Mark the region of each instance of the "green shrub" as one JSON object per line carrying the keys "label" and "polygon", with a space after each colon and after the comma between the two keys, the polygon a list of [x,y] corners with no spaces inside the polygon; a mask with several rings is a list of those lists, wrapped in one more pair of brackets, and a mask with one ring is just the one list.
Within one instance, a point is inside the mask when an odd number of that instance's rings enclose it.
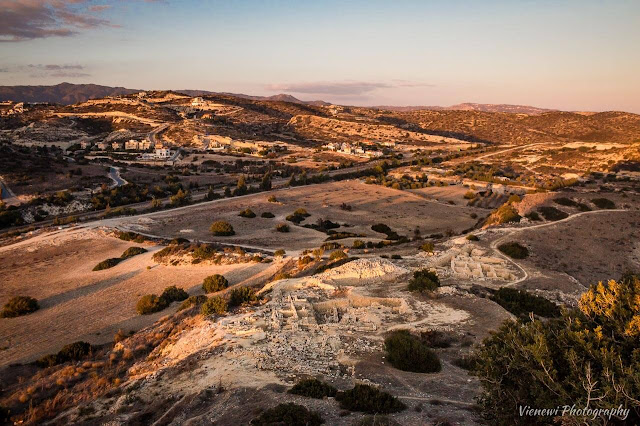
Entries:
{"label": "green shrub", "polygon": [[[583,294],[576,309],[571,309],[561,316],[550,320],[529,322],[507,321],[487,338],[475,354],[478,360],[474,366],[474,373],[479,377],[483,390],[478,400],[482,414],[487,421],[496,424],[524,424],[518,407],[544,407],[569,406],[589,403],[589,408],[596,410],[622,406],[631,409],[625,420],[605,418],[577,417],[570,422],[586,424],[640,424],[637,397],[640,393],[640,359],[638,355],[640,324],[637,302],[640,298],[640,282],[637,277],[627,275],[620,280],[597,283]],[[539,424],[553,422],[550,418],[529,418]]]}
{"label": "green shrub", "polygon": [[515,222],[519,222],[521,219],[521,217],[511,203],[507,202],[494,211],[488,218],[486,223],[487,225],[496,224],[501,224]]}
{"label": "green shrub", "polygon": [[507,201],[507,203],[511,204],[513,203],[517,203],[521,201],[521,199],[518,195],[514,194],[513,194],[511,195],[510,195]]}
{"label": "green shrub", "polygon": [[550,318],[559,316],[561,312],[557,305],[543,297],[531,294],[523,290],[502,287],[490,298],[515,316],[527,319],[531,312],[538,316]]}
{"label": "green shrub", "polygon": [[303,208],[299,208],[295,210],[293,214],[299,216],[307,217],[312,216]]}
{"label": "green shrub", "polygon": [[231,224],[225,221],[215,221],[210,227],[210,232],[216,236],[231,236],[236,234]]}
{"label": "green shrub", "polygon": [[473,191],[469,190],[464,194],[464,198],[470,200],[476,198],[477,194]]}
{"label": "green shrub", "polygon": [[347,258],[348,256],[344,251],[340,250],[335,250],[337,251],[334,251],[330,254],[329,259],[333,261]]}
{"label": "green shrub", "polygon": [[433,243],[431,242],[426,242],[421,245],[420,249],[428,253],[433,253],[434,249],[435,248]]}
{"label": "green shrub", "polygon": [[248,287],[238,287],[231,290],[228,306],[233,307],[239,306],[247,302],[252,302],[256,300],[256,296],[254,290]]}
{"label": "green shrub", "polygon": [[361,249],[365,248],[365,242],[361,240],[355,240],[354,239],[352,248],[355,249]]}
{"label": "green shrub", "polygon": [[303,266],[307,265],[313,262],[313,260],[310,256],[306,255],[307,256],[300,257],[298,260],[298,266],[302,267]]}
{"label": "green shrub", "polygon": [[276,216],[271,212],[263,212],[261,215],[262,218],[273,218]]}
{"label": "green shrub", "polygon": [[3,309],[0,313],[0,318],[11,318],[29,314],[38,310],[39,306],[37,300],[31,297],[27,296],[15,296],[8,301],[4,306]]}
{"label": "green shrub", "polygon": [[139,243],[143,243],[145,240],[143,236],[133,232],[117,232],[117,237],[122,240],[127,241],[133,241]]}
{"label": "green shrub", "polygon": [[597,207],[603,209],[615,209],[615,206],[616,207],[614,202],[606,198],[595,198],[590,201]]}
{"label": "green shrub", "polygon": [[121,256],[121,259],[126,259],[147,252],[147,250],[141,247],[131,247],[126,250],[125,250]]}
{"label": "green shrub", "polygon": [[148,294],[140,298],[136,305],[136,311],[141,315],[145,315],[150,314],[161,311],[166,308],[170,303],[165,299],[153,294]]}
{"label": "green shrub", "polygon": [[207,301],[207,297],[203,295],[198,295],[196,296],[191,296],[189,297],[179,306],[178,311],[201,305]]}
{"label": "green shrub", "polygon": [[529,253],[528,249],[520,244],[516,242],[510,242],[499,245],[498,248],[501,252],[512,258],[517,259],[523,259],[528,257]]}
{"label": "green shrub", "polygon": [[83,341],[77,341],[66,345],[56,354],[50,354],[42,357],[36,361],[36,365],[44,368],[64,363],[64,362],[80,360],[90,355],[93,351],[92,345]]}
{"label": "green shrub", "polygon": [[188,293],[184,289],[174,286],[166,287],[160,297],[164,299],[169,303],[176,301],[182,301],[188,298]]}
{"label": "green shrub", "polygon": [[298,382],[288,391],[288,393],[319,399],[326,397],[333,397],[337,394],[337,389],[330,385],[326,384],[315,378],[305,379]]}
{"label": "green shrub", "polygon": [[404,371],[408,371],[420,373],[433,373],[441,371],[441,364],[436,354],[424,343],[418,338],[412,335],[406,330],[400,330],[394,332],[385,339],[384,345],[387,360],[396,368]]}
{"label": "green shrub", "polygon": [[255,218],[256,216],[256,214],[250,209],[248,208],[240,212],[238,216],[245,218]]}
{"label": "green shrub", "polygon": [[470,234],[466,236],[466,239],[470,241],[475,241],[473,242],[479,241],[479,237],[477,235],[473,234]]}
{"label": "green shrub", "polygon": [[575,201],[566,197],[559,197],[559,198],[552,199],[554,203],[564,206],[573,207],[577,207],[578,203]]}
{"label": "green shrub", "polygon": [[228,280],[223,276],[218,274],[214,274],[205,278],[202,285],[202,289],[207,293],[217,292],[228,288]]}
{"label": "green shrub", "polygon": [[93,271],[98,271],[111,268],[115,266],[121,261],[124,259],[120,258],[109,258],[97,264],[93,269]]}
{"label": "green shrub", "polygon": [[277,203],[277,200],[275,196],[272,195],[268,197],[267,201],[273,203]]}
{"label": "green shrub", "polygon": [[554,221],[560,220],[569,217],[567,213],[554,207],[548,206],[542,206],[537,209],[540,214],[547,220]]}
{"label": "green shrub", "polygon": [[290,229],[288,225],[286,224],[278,224],[275,229],[279,232],[290,232]]}
{"label": "green shrub", "polygon": [[225,299],[219,296],[215,296],[208,299],[202,304],[201,309],[201,314],[205,316],[215,315],[220,315],[224,314],[227,310],[227,303]]}
{"label": "green shrub", "polygon": [[432,291],[436,290],[440,285],[439,279],[436,273],[431,271],[427,269],[422,269],[414,272],[413,277],[409,282],[408,289],[410,291],[417,291],[421,292]]}
{"label": "green shrub", "polygon": [[319,426],[325,422],[317,412],[311,411],[303,406],[292,403],[283,403],[264,411],[261,415],[255,418],[251,421],[251,425],[262,426],[266,426],[271,425],[275,426],[279,425],[294,426]]}
{"label": "green shrub", "polygon": [[354,388],[350,390],[337,393],[336,398],[340,403],[341,408],[351,411],[359,411],[372,414],[379,413],[392,413],[404,410],[407,407],[395,397],[374,387],[368,385],[356,384]]}
{"label": "green shrub", "polygon": [[284,256],[286,254],[285,250],[281,249],[279,249],[274,252],[274,256]]}
{"label": "green shrub", "polygon": [[532,221],[540,221],[542,220],[537,212],[533,211],[525,215],[525,217]]}

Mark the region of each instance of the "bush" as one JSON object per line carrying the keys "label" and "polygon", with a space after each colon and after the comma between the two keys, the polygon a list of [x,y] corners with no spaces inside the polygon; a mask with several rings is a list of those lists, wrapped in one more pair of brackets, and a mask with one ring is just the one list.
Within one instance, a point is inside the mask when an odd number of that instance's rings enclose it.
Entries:
{"label": "bush", "polygon": [[540,221],[542,220],[537,212],[533,211],[525,215],[525,217],[532,221]]}
{"label": "bush", "polygon": [[429,253],[433,253],[434,249],[435,248],[433,243],[431,242],[424,242],[426,243],[422,244],[420,248],[421,250]]}
{"label": "bush", "polygon": [[352,248],[355,249],[361,249],[365,248],[365,242],[361,240],[355,240],[354,239]]}
{"label": "bush", "polygon": [[286,254],[285,250],[281,249],[279,249],[274,252],[274,256],[284,256]]}
{"label": "bush", "polygon": [[566,197],[559,197],[559,198],[552,199],[554,203],[564,206],[573,207],[577,207],[578,203],[575,201]]}
{"label": "bush", "polygon": [[518,203],[522,200],[521,199],[518,195],[514,194],[510,195],[507,201],[510,204],[514,203]]}
{"label": "bush", "polygon": [[413,277],[409,282],[408,289],[410,291],[420,291],[418,292],[432,291],[436,290],[440,285],[439,279],[436,273],[431,271],[427,269],[422,269],[414,272]]}
{"label": "bush", "polygon": [[120,258],[109,258],[97,264],[93,269],[93,271],[98,271],[111,268],[115,266],[121,261],[124,259]]}
{"label": "bush", "polygon": [[0,318],[11,318],[29,314],[38,310],[39,306],[37,300],[31,297],[27,296],[17,296],[12,298],[4,305],[3,309],[0,313]]}
{"label": "bush", "polygon": [[165,299],[153,294],[148,294],[139,299],[136,305],[136,311],[141,315],[145,315],[154,313],[162,310],[169,306],[169,302]]}
{"label": "bush", "polygon": [[239,213],[238,216],[245,218],[255,218],[256,216],[256,215],[251,209],[247,208]]}
{"label": "bush", "polygon": [[255,418],[251,421],[251,425],[262,426],[273,425],[302,426],[319,426],[325,422],[317,412],[311,411],[300,405],[292,403],[283,403],[263,412],[260,416]]}
{"label": "bush", "polygon": [[387,360],[397,369],[419,373],[434,373],[441,371],[441,364],[436,354],[424,343],[418,338],[412,335],[406,330],[402,330],[394,332],[385,339],[384,345]]}
{"label": "bush", "polygon": [[305,379],[298,382],[288,391],[288,393],[319,399],[326,397],[333,397],[337,394],[337,389],[330,385],[326,384],[315,378]]}
{"label": "bush", "polygon": [[207,297],[203,295],[198,295],[196,296],[191,296],[186,299],[178,308],[178,311],[201,305],[207,301]]}
{"label": "bush", "polygon": [[288,225],[286,224],[278,224],[275,229],[279,232],[290,232],[290,229]]}
{"label": "bush", "polygon": [[93,352],[93,347],[89,343],[82,341],[77,341],[66,345],[56,354],[50,354],[42,357],[36,361],[36,365],[44,368],[60,364],[65,362],[81,360],[89,355]]}
{"label": "bush", "polygon": [[517,259],[523,259],[528,257],[529,253],[528,249],[516,242],[510,242],[508,243],[501,244],[498,248],[501,252],[512,258]]}
{"label": "bush", "polygon": [[[587,405],[594,410],[621,406],[631,409],[626,420],[610,420],[616,424],[640,424],[637,397],[640,393],[640,358],[637,353],[640,336],[640,316],[637,303],[640,298],[640,279],[629,274],[618,281],[599,282],[583,294],[576,309],[569,310],[560,317],[545,321],[518,322],[507,321],[486,339],[475,355],[479,361],[474,364],[474,373],[479,376],[483,391],[478,401],[485,419],[497,424],[523,424],[518,407],[546,407]],[[594,424],[609,423],[606,417],[593,419],[575,417],[575,423]],[[530,419],[546,423],[547,419]]]}
{"label": "bush", "polygon": [[239,306],[247,302],[251,302],[256,300],[255,292],[251,288],[247,287],[240,287],[232,289],[228,303],[229,307],[234,307]]}
{"label": "bush", "polygon": [[303,208],[299,208],[295,210],[293,214],[299,216],[307,217],[312,216]]}
{"label": "bush", "polygon": [[223,276],[218,274],[214,274],[205,278],[202,285],[202,289],[207,293],[217,292],[228,288],[228,280]]}
{"label": "bush", "polygon": [[309,264],[313,262],[313,260],[309,255],[301,257],[298,260],[298,266],[301,267]]}
{"label": "bush", "polygon": [[486,225],[497,224],[501,224],[514,222],[518,222],[521,220],[521,216],[517,212],[517,210],[513,207],[511,203],[507,202],[493,212],[492,213],[487,220]]}
{"label": "bush", "polygon": [[557,305],[543,297],[531,294],[525,291],[511,288],[501,288],[490,298],[495,302],[514,315],[526,319],[531,312],[538,316],[550,318],[557,317],[561,314],[560,309]]}
{"label": "bush", "polygon": [[470,241],[479,241],[479,237],[478,237],[474,234],[471,234],[467,235],[466,239]]}
{"label": "bush", "polygon": [[272,195],[268,197],[267,201],[273,203],[277,203],[277,200],[275,196]]}
{"label": "bush", "polygon": [[599,208],[604,209],[615,209],[615,206],[616,207],[614,202],[608,199],[604,198],[595,198],[591,200],[594,205]]}
{"label": "bush", "polygon": [[262,218],[273,218],[276,216],[273,213],[269,212],[263,212],[261,215]]}
{"label": "bush", "polygon": [[381,413],[392,413],[404,410],[407,407],[395,397],[374,387],[368,385],[356,384],[354,388],[350,390],[337,393],[336,398],[340,403],[341,408],[353,411],[359,411],[372,414]]}
{"label": "bush", "polygon": [[330,254],[329,259],[333,261],[347,258],[348,256],[344,251],[340,250],[335,250],[337,251],[334,251]]}
{"label": "bush", "polygon": [[126,259],[147,252],[147,250],[141,247],[131,247],[126,250],[125,250],[121,256],[121,259]]}
{"label": "bush", "polygon": [[182,301],[188,298],[188,293],[184,289],[174,286],[166,287],[160,297],[166,300],[168,304],[175,301]]}
{"label": "bush", "polygon": [[231,224],[225,221],[215,221],[210,227],[210,232],[217,236],[231,236],[236,234]]}
{"label": "bush", "polygon": [[201,309],[201,314],[205,316],[215,315],[220,315],[224,314],[227,310],[227,304],[226,300],[219,296],[215,296],[208,299],[202,304]]}
{"label": "bush", "polygon": [[133,232],[117,232],[117,237],[122,240],[127,241],[133,241],[138,243],[142,243],[145,241],[143,236]]}
{"label": "bush", "polygon": [[464,194],[464,198],[470,200],[476,198],[477,195],[476,194],[474,191],[469,190]]}
{"label": "bush", "polygon": [[560,220],[568,217],[567,213],[554,207],[548,206],[542,206],[537,209],[540,214],[547,220],[554,221]]}

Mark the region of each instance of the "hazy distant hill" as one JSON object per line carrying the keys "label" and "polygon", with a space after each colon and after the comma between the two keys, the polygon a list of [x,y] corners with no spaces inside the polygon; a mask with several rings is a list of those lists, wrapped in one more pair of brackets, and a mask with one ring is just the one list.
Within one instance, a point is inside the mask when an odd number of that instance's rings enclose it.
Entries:
{"label": "hazy distant hill", "polygon": [[262,101],[279,101],[318,106],[331,105],[331,103],[320,100],[310,101],[303,101],[291,95],[285,94],[279,94],[271,96],[257,96],[224,92],[216,92],[201,90],[190,90],[187,89],[183,90],[176,90],[176,92],[182,93],[191,96],[216,95],[227,95],[246,99]]}
{"label": "hazy distant hill", "polygon": [[61,84],[50,86],[0,86],[0,100],[7,100],[19,102],[44,102],[62,104],[68,105],[83,102],[89,99],[100,98],[111,96],[135,93],[139,90],[128,89],[123,87],[113,87],[90,84],[79,84],[61,83]]}
{"label": "hazy distant hill", "polygon": [[462,103],[446,107],[438,106],[376,106],[372,108],[395,111],[437,110],[448,110],[471,111],[493,112],[508,113],[533,114],[539,114],[557,110],[541,108],[531,106],[503,104],[489,104],[467,103]]}

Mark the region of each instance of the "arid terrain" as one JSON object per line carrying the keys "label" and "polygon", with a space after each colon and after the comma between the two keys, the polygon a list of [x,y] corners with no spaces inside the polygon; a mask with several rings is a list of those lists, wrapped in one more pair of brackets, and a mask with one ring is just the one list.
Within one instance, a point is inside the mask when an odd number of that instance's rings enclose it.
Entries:
{"label": "arid terrain", "polygon": [[[474,362],[490,336],[506,321],[541,322],[560,317],[560,309],[576,309],[589,286],[640,271],[640,115],[617,112],[586,114],[511,106],[468,106],[460,109],[368,108],[202,92],[140,92],[123,89],[93,100],[81,92],[63,97],[66,105],[3,103],[0,121],[0,275],[0,307],[17,297],[34,298],[38,307],[14,315],[7,307],[0,321],[0,405],[15,424],[247,424],[278,404],[292,402],[318,413],[326,424],[476,425],[488,422],[481,399],[487,383]],[[419,347],[410,354],[429,353],[429,363],[400,367],[389,338],[412,338]],[[350,406],[343,397],[358,384],[391,394],[374,408]],[[287,392],[303,379],[316,379],[337,388],[337,393],[318,398]],[[516,302],[500,299],[511,290],[519,290]]]}

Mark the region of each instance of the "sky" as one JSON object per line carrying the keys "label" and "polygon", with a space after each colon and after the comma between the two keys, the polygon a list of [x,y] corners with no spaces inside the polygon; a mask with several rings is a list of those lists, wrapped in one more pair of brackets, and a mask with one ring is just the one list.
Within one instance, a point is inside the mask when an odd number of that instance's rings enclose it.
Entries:
{"label": "sky", "polygon": [[224,0],[0,0],[0,85],[48,85],[62,82],[99,84],[137,89],[194,89],[261,95],[287,93],[304,100],[320,100],[349,105],[450,105],[463,102],[520,104],[567,110],[590,111],[619,110],[640,113],[640,0],[508,0],[336,1]]}

